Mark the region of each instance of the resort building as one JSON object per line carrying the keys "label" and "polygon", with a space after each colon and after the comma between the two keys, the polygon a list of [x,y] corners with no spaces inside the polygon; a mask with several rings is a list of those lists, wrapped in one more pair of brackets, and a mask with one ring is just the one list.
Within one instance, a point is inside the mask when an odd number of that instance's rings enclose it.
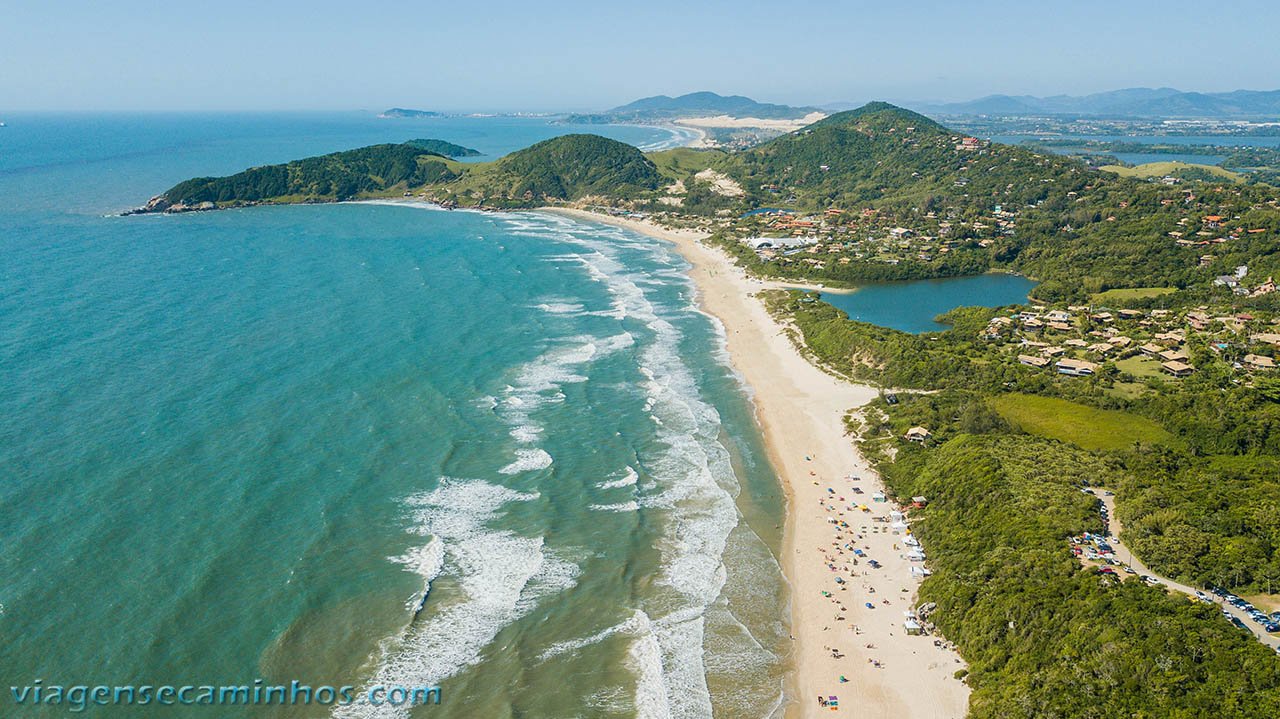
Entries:
{"label": "resort building", "polygon": [[1090,376],[1095,374],[1099,367],[1097,364],[1082,360],[1066,358],[1056,362],[1057,371],[1061,374],[1071,376]]}

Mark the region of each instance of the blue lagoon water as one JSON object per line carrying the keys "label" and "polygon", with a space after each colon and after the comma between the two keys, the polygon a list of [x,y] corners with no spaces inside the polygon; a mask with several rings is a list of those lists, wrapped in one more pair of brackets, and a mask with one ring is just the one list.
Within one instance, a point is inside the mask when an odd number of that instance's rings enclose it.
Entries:
{"label": "blue lagoon water", "polygon": [[823,291],[822,300],[845,312],[851,319],[912,333],[919,333],[944,330],[949,327],[936,321],[936,317],[958,307],[972,306],[993,307],[1026,302],[1028,293],[1038,283],[1022,276],[994,273],[969,277],[878,283],[865,285],[851,292]]}
{"label": "blue lagoon water", "polygon": [[[218,708],[216,716],[771,716],[779,706],[786,641],[786,590],[777,561],[784,501],[755,431],[748,397],[727,364],[720,328],[696,308],[684,261],[658,240],[539,213],[487,214],[391,204],[270,207],[176,216],[116,216],[181,179],[378,142],[437,136],[496,155],[575,128],[515,117],[381,122],[364,115],[298,116],[14,116],[0,133],[0,344],[0,684],[244,684],[298,680],[311,685],[439,684],[443,702],[415,713],[362,706],[267,712]],[[660,129],[592,126],[590,130],[651,147],[671,140]],[[174,709],[100,710],[102,716],[173,716]]]}

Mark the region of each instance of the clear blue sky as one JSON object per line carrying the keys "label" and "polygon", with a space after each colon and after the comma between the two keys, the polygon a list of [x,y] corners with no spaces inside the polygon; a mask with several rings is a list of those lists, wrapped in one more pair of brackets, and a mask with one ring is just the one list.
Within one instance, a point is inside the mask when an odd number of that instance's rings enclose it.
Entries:
{"label": "clear blue sky", "polygon": [[1186,90],[1276,89],[1280,84],[1280,3],[1270,0],[1203,2],[1128,0],[893,2],[854,0],[752,2],[527,0],[371,1],[220,0],[210,3],[139,0],[0,0],[0,110],[172,110],[381,109],[392,106],[447,110],[528,110],[601,109],[644,96],[707,89],[797,105],[876,99],[960,100],[991,94],[1075,94],[1137,86],[1170,86]]}

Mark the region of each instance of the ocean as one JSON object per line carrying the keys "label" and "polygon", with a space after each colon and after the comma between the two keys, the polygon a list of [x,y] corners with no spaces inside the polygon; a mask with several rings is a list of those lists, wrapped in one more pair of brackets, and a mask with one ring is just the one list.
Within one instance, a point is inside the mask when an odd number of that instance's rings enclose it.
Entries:
{"label": "ocean", "polygon": [[[683,141],[660,128],[555,125],[540,117],[384,120],[349,112],[341,115],[14,115],[0,131],[0,597],[0,680],[6,686],[229,685],[440,686],[440,704],[411,710],[386,706],[218,707],[209,716],[404,717],[763,717],[779,715],[787,647],[787,589],[778,561],[785,502],[753,422],[749,392],[729,367],[719,324],[698,310],[684,261],[662,242],[623,230],[537,213],[488,214],[392,203],[273,207],[171,216],[118,216],[180,180],[379,142],[435,137],[479,149],[489,159],[556,134],[589,130],[651,149]],[[175,716],[174,707],[89,707],[98,716]],[[6,696],[3,716],[62,716],[66,707],[19,708]]]}

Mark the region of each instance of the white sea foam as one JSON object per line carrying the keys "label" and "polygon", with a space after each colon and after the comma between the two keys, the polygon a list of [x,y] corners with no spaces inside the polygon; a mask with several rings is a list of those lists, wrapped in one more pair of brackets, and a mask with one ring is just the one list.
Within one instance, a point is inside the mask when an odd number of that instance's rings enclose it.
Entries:
{"label": "white sea foam", "polygon": [[541,470],[551,466],[553,459],[546,451],[539,448],[530,449],[516,449],[516,460],[505,466],[498,471],[503,474],[516,474],[521,472]]}
{"label": "white sea foam", "polygon": [[[664,532],[656,545],[663,557],[658,583],[670,587],[680,598],[676,606],[664,599],[664,614],[652,620],[650,633],[633,643],[632,658],[637,677],[637,711],[640,716],[708,717],[712,713],[703,653],[706,611],[720,593],[727,579],[723,559],[727,537],[739,521],[733,497],[739,489],[726,452],[718,438],[720,420],[716,410],[700,398],[696,380],[678,353],[682,334],[673,319],[661,313],[650,298],[648,289],[669,286],[671,281],[689,281],[677,272],[656,282],[632,273],[619,255],[619,248],[643,250],[655,261],[659,258],[652,244],[634,240],[624,233],[611,231],[579,233],[554,223],[547,235],[582,247],[578,260],[589,278],[605,287],[612,298],[612,315],[642,323],[653,336],[639,351],[647,410],[654,421],[658,440],[665,448],[647,461],[649,473],[654,479],[654,494],[644,497],[638,505],[663,509]],[[691,305],[684,308],[684,316],[697,311]],[[691,302],[693,292],[687,292],[684,301]],[[617,505],[595,505],[613,510]]]}
{"label": "white sea foam", "polygon": [[424,584],[421,593],[407,600],[406,609],[413,611],[418,611],[429,592],[431,583],[439,574],[443,567],[445,554],[443,542],[433,535],[427,544],[410,550],[403,555],[389,558],[392,562],[403,565],[407,571],[414,572],[423,578]]}
{"label": "white sea foam", "polygon": [[584,310],[584,306],[580,303],[564,302],[545,302],[534,306],[538,309],[549,314],[558,315],[568,315],[579,314]]}
{"label": "white sea foam", "polygon": [[648,619],[643,612],[637,610],[631,617],[615,625],[585,637],[551,644],[538,658],[543,661],[559,655],[575,651],[598,643],[616,634],[637,634],[642,631],[647,631]]}
{"label": "white sea foam", "polygon": [[589,508],[594,511],[601,511],[617,513],[624,513],[638,511],[640,505],[634,500],[624,502],[611,504],[592,504]]}
{"label": "white sea foam", "polygon": [[[407,502],[413,514],[413,531],[443,546],[443,560],[438,571],[457,578],[461,597],[436,611],[429,609],[423,620],[410,626],[404,637],[383,643],[379,664],[369,684],[432,685],[481,660],[483,650],[503,628],[528,612],[540,599],[573,586],[579,568],[545,549],[541,538],[524,537],[490,527],[504,505],[537,499],[537,493],[522,493],[491,483],[445,478],[435,490],[410,497]],[[408,717],[407,708],[355,704],[334,709],[334,717],[359,719],[370,717]],[[419,569],[430,570],[432,553],[423,551],[404,555],[417,559]]]}
{"label": "white sea foam", "polygon": [[626,663],[636,678],[635,713],[636,719],[667,719],[672,716],[663,666],[663,652],[648,616],[641,612],[641,632],[629,647]]}
{"label": "white sea foam", "polygon": [[633,467],[628,466],[625,469],[622,477],[617,477],[601,482],[597,485],[599,489],[611,489],[631,486],[635,486],[640,476]]}

